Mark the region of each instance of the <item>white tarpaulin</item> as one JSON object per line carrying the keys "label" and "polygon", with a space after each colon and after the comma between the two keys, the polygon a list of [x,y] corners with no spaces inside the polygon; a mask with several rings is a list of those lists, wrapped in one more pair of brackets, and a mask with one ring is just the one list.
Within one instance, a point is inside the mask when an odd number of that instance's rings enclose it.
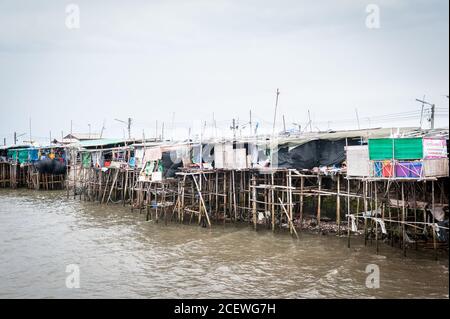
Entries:
{"label": "white tarpaulin", "polygon": [[214,149],[214,162],[215,168],[221,169],[224,168],[224,145],[222,144],[215,144]]}
{"label": "white tarpaulin", "polygon": [[347,146],[346,148],[347,176],[356,176],[365,177],[370,176],[370,172],[369,151],[367,145],[359,145],[355,146]]}
{"label": "white tarpaulin", "polygon": [[246,149],[244,148],[240,148],[242,149],[235,149],[235,158],[234,169],[243,169],[247,168],[247,164]]}
{"label": "white tarpaulin", "polygon": [[145,162],[152,161],[160,160],[162,156],[162,153],[160,147],[155,147],[151,148],[146,148],[144,151],[144,160]]}
{"label": "white tarpaulin", "polygon": [[443,221],[445,216],[444,207],[443,205],[435,205],[435,207],[434,209],[430,209],[430,211],[434,217],[434,219],[440,222]]}

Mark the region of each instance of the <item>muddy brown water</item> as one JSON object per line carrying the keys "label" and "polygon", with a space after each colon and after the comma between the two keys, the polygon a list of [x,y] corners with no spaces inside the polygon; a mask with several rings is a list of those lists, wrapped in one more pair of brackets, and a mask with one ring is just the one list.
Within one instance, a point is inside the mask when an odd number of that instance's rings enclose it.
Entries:
{"label": "muddy brown water", "polygon": [[[193,225],[165,224],[145,221],[145,215],[118,205],[102,205],[66,198],[65,192],[54,192],[0,189],[0,298],[449,298],[448,256],[435,261],[431,253],[411,251],[404,258],[400,249],[381,244],[379,254],[375,254],[375,245],[365,247],[361,239],[353,238],[351,248],[347,249],[347,239],[331,235],[325,236],[301,233],[298,241],[291,238],[287,232],[273,234],[264,230],[256,232],[245,225],[214,226],[210,230]],[[74,264],[80,268],[80,288],[66,288],[66,266]],[[369,264],[378,266],[380,274],[379,288],[368,288],[366,268]]]}

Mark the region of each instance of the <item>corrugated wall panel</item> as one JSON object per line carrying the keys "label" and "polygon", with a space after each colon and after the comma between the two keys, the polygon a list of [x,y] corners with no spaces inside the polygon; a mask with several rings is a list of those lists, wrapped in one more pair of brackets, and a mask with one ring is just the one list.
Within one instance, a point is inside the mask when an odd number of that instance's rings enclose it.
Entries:
{"label": "corrugated wall panel", "polygon": [[423,149],[422,138],[400,138],[398,139],[394,139],[394,153],[395,159],[406,160],[423,159]]}
{"label": "corrugated wall panel", "polygon": [[442,158],[440,159],[427,159],[423,160],[423,165],[424,177],[432,177],[449,176],[449,159],[447,158]]}
{"label": "corrugated wall panel", "polygon": [[393,155],[393,139],[369,139],[368,146],[369,144],[369,156],[370,160],[381,160],[392,159]]}
{"label": "corrugated wall panel", "polygon": [[389,139],[369,139],[369,156],[370,160],[384,160],[391,159],[406,160],[423,159],[423,151],[422,138],[401,138],[393,139],[387,138]]}

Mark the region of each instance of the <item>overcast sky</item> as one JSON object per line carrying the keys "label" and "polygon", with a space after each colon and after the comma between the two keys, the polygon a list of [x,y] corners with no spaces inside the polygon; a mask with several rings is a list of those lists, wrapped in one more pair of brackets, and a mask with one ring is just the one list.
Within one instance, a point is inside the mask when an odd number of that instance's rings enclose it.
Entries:
{"label": "overcast sky", "polygon": [[[259,123],[259,132],[271,132],[276,88],[280,88],[277,129],[281,129],[283,114],[288,129],[295,123],[306,125],[309,109],[315,130],[358,128],[355,109],[359,113],[361,127],[419,125],[421,105],[414,100],[424,97],[438,106],[437,126],[447,126],[449,75],[449,2],[445,0],[360,1],[356,0],[302,1],[297,0],[265,1],[180,0],[176,1],[41,1],[0,0],[0,137],[11,143],[14,130],[28,138],[30,117],[33,138],[45,142],[51,131],[55,138],[68,133],[73,119],[73,131],[87,133],[91,124],[91,132],[99,132],[105,122],[104,135],[122,137],[124,125],[113,119],[133,118],[132,135],[137,136],[155,136],[156,120],[164,125],[166,138],[186,136],[190,127],[197,134],[202,121],[206,121],[205,135],[216,133],[212,126],[213,112],[219,134],[230,134],[231,118],[237,118],[241,126],[249,121],[249,109],[253,111],[253,121]],[[70,29],[66,25],[67,17],[66,6],[71,3],[77,4],[80,10],[80,28]],[[378,5],[380,12],[380,28],[368,28],[366,6],[371,3]],[[402,118],[378,117],[402,112]]]}

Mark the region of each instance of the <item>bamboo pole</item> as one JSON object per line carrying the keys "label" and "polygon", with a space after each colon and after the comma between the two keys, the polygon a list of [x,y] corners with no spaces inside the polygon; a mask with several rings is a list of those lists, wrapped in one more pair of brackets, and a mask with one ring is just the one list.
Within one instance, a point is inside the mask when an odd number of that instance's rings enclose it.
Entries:
{"label": "bamboo pole", "polygon": [[406,256],[406,235],[405,216],[405,206],[404,187],[404,183],[401,183],[401,189],[402,207],[402,243],[403,241],[402,247],[403,251],[403,255]]}
{"label": "bamboo pole", "polygon": [[[207,210],[201,191],[197,182],[195,176],[192,176],[196,186],[200,200],[201,205],[203,205],[203,207],[207,221],[209,227],[211,227],[211,225]],[[202,212],[200,209],[200,216]],[[200,177],[201,179],[201,176]]]}
{"label": "bamboo pole", "polygon": [[350,247],[350,240],[351,228],[350,205],[350,181],[351,180],[347,179],[347,216],[348,216],[347,223],[347,233],[348,241],[347,245],[349,249]]}
{"label": "bamboo pole", "polygon": [[437,261],[438,257],[437,252],[436,233],[434,226],[435,226],[435,215],[434,217],[435,209],[435,184],[433,180],[431,185],[432,189],[432,195],[431,193],[432,199],[432,221],[433,225],[432,229],[433,235],[433,247],[435,255],[435,258]]}
{"label": "bamboo pole", "polygon": [[[368,183],[369,182],[365,181],[363,183],[363,189],[364,195],[363,195],[364,213],[367,214],[368,212],[367,194],[368,192]],[[368,233],[367,232],[367,216],[365,216],[364,219],[364,245],[367,246]]]}
{"label": "bamboo pole", "polygon": [[302,229],[303,223],[303,218],[304,200],[304,194],[303,196],[304,188],[304,177],[302,176],[300,180],[300,230]]}
{"label": "bamboo pole", "polygon": [[[272,230],[274,233],[275,229],[275,205],[274,188],[271,188],[270,193],[270,198],[271,214]],[[271,184],[273,187],[274,183],[274,174],[272,170],[271,175]]]}
{"label": "bamboo pole", "polygon": [[288,172],[287,183],[288,188],[289,186],[288,193],[288,197],[287,195],[288,201],[288,210],[290,222],[290,232],[292,236],[293,228],[295,232],[294,226],[292,220],[293,220],[292,197],[292,188],[291,190],[292,184],[292,177],[290,169]]}
{"label": "bamboo pole", "polygon": [[282,200],[278,196],[278,199],[284,212],[288,219],[289,223],[291,229],[293,229],[293,231],[295,234],[298,240],[299,238],[299,237],[297,233],[297,232],[293,226],[292,228],[293,222],[290,216],[289,215],[288,211],[286,210],[285,205],[284,205]]}
{"label": "bamboo pole", "polygon": [[337,175],[337,187],[336,204],[336,220],[338,228],[338,236],[340,236],[340,230],[341,226],[340,221],[340,175]]}
{"label": "bamboo pole", "polygon": [[253,215],[253,219],[254,229],[256,232],[257,228],[257,219],[256,196],[256,180],[254,175],[252,175],[252,183],[253,189],[252,187],[253,201],[253,209],[252,211]]}
{"label": "bamboo pole", "polygon": [[[375,221],[375,231],[376,249],[376,254],[380,253],[379,252],[378,234],[378,223],[379,222]],[[376,181],[374,185],[374,189],[375,195],[374,193],[375,199],[375,214],[378,214],[377,213],[378,209],[377,196],[377,183]],[[377,219],[378,217],[375,215],[375,216]]]}
{"label": "bamboo pole", "polygon": [[321,194],[320,194],[322,183],[322,176],[318,175],[318,188],[319,192],[317,200],[317,223],[320,229],[321,210]]}

